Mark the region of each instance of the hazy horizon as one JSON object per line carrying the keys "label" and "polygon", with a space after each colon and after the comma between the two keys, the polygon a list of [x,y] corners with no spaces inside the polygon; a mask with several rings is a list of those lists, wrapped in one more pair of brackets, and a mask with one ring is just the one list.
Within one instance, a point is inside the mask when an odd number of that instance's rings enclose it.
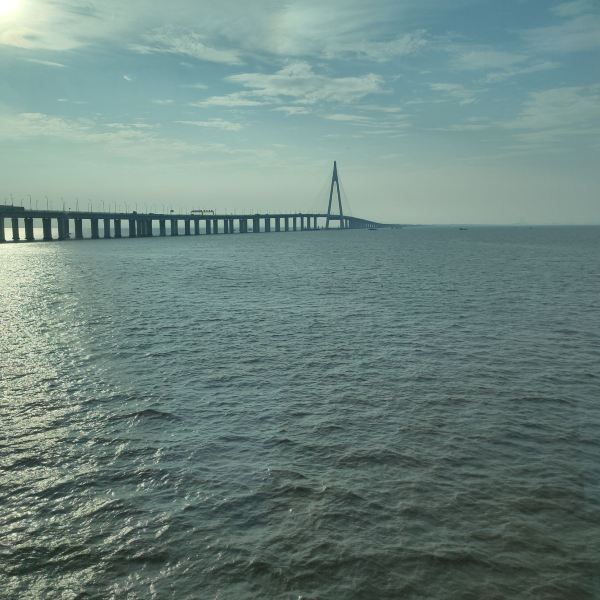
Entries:
{"label": "hazy horizon", "polygon": [[2,158],[1,203],[31,205],[76,208],[111,206],[148,211],[212,208],[221,211],[325,211],[332,160],[337,160],[350,214],[384,222],[419,224],[600,224],[600,158],[600,4],[593,0],[543,2],[462,0],[450,4],[439,0],[377,0],[367,6],[357,0],[266,2],[251,6],[236,0],[196,3],[186,0],[156,6],[143,1],[0,0],[0,151]]}

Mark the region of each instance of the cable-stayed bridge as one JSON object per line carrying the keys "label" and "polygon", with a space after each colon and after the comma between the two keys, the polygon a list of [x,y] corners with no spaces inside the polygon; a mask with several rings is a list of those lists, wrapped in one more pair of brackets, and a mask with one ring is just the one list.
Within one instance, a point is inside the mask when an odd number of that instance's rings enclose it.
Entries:
{"label": "cable-stayed bridge", "polygon": [[[339,229],[371,229],[388,226],[366,219],[345,215],[342,200],[336,161],[334,163],[330,187],[327,212],[286,213],[220,214],[209,211],[198,211],[185,214],[137,213],[137,212],[33,210],[17,206],[0,205],[0,242],[11,241],[36,241],[34,219],[41,220],[41,241],[63,240],[135,238],[141,237],[216,234],[304,231],[330,229],[332,221],[337,223]],[[4,230],[8,224],[9,236]]]}

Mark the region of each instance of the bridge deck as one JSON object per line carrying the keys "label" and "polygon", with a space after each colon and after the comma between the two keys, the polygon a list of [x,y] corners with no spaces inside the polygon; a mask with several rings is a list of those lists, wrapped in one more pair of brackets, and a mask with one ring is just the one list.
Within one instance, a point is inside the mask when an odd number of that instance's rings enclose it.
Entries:
{"label": "bridge deck", "polygon": [[[319,222],[327,229],[330,221],[338,221],[340,229],[368,228],[378,226],[375,222],[351,216],[312,212],[304,213],[225,213],[211,214],[189,213],[151,213],[100,211],[68,211],[28,209],[12,206],[0,205],[0,242],[6,242],[5,224],[9,225],[13,241],[21,241],[21,221],[24,226],[24,240],[35,241],[34,219],[42,221],[43,241],[77,239],[84,239],[83,223],[88,221],[92,239],[122,238],[122,221],[128,224],[127,237],[138,237],[167,236],[167,222],[170,226],[169,236],[180,236],[179,223],[184,222],[184,235],[201,235],[201,225],[205,234],[232,233],[299,231],[322,229]],[[58,237],[54,236],[53,221],[58,229]],[[71,234],[71,222],[73,222],[74,235]],[[155,231],[156,222],[159,226],[159,230]]]}

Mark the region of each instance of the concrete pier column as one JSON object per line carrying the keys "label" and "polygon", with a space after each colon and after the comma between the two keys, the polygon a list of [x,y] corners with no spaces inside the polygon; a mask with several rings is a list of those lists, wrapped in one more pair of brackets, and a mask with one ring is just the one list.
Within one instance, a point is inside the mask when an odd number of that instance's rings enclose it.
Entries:
{"label": "concrete pier column", "polygon": [[270,217],[266,217],[264,221],[264,228],[265,232],[270,232],[271,230],[271,219]]}
{"label": "concrete pier column", "polygon": [[253,219],[253,233],[259,233],[260,231],[260,223],[259,218],[258,216],[254,216]]}
{"label": "concrete pier column", "polygon": [[28,241],[34,241],[34,239],[33,218],[29,217],[26,217],[24,221],[25,229],[25,239]]}
{"label": "concrete pier column", "polygon": [[275,220],[275,230],[276,232],[280,232],[281,230],[281,219],[280,217],[276,217]]}
{"label": "concrete pier column", "polygon": [[5,235],[5,231],[4,227],[5,227],[4,219],[5,218],[0,216],[0,243],[4,243],[6,240]]}
{"label": "concrete pier column", "polygon": [[289,217],[287,216],[285,217],[284,218],[284,229],[287,233],[289,230]]}
{"label": "concrete pier column", "polygon": [[131,238],[135,238],[136,236],[136,222],[135,218],[132,217],[128,219],[129,221],[129,237]]}
{"label": "concrete pier column", "polygon": [[234,220],[235,219],[231,218],[229,220],[229,233],[232,234],[235,232],[234,224]]}
{"label": "concrete pier column", "polygon": [[151,218],[147,218],[146,220],[147,230],[146,232],[148,237],[153,237],[153,219]]}
{"label": "concrete pier column", "polygon": [[75,218],[74,220],[75,232],[75,239],[79,240],[83,239],[83,226],[82,219],[80,218]]}
{"label": "concrete pier column", "polygon": [[114,235],[115,239],[118,239],[122,237],[122,234],[121,219],[115,218],[114,221]]}
{"label": "concrete pier column", "polygon": [[191,223],[190,219],[185,219],[184,222],[184,233],[187,237],[188,236],[191,234]]}
{"label": "concrete pier column", "polygon": [[218,219],[213,219],[213,234],[218,234],[219,230],[218,223]]}
{"label": "concrete pier column", "polygon": [[[91,224],[91,238],[94,239],[99,239],[99,227],[98,218],[93,216],[90,220]],[[135,224],[134,226],[134,232],[135,230]]]}
{"label": "concrete pier column", "polygon": [[198,236],[199,234],[200,236],[200,221],[198,218],[194,218],[194,235]]}
{"label": "concrete pier column", "polygon": [[146,235],[146,226],[145,222],[143,218],[137,217],[136,220],[136,229],[137,237],[145,237]]}
{"label": "concrete pier column", "polygon": [[244,228],[244,219],[240,218],[238,220],[238,224],[239,232],[241,233],[245,233]]}
{"label": "concrete pier column", "polygon": [[111,236],[110,219],[108,218],[104,218],[103,221],[103,237],[108,240]]}
{"label": "concrete pier column", "polygon": [[207,219],[206,221],[205,219],[205,230],[207,235],[210,235],[212,232],[211,224],[211,220]]}
{"label": "concrete pier column", "polygon": [[225,234],[229,234],[229,219],[224,219],[223,223],[224,227],[224,232]]}
{"label": "concrete pier column", "polygon": [[304,216],[302,214],[300,217],[300,230],[304,232],[305,226]]}
{"label": "concrete pier column", "polygon": [[67,240],[67,236],[65,224],[65,217],[61,216],[57,218],[58,240]]}
{"label": "concrete pier column", "polygon": [[314,216],[313,221],[313,229],[317,230],[318,228],[317,216]]}
{"label": "concrete pier column", "polygon": [[43,235],[43,240],[46,241],[52,241],[52,235],[51,218],[47,217],[46,217],[42,219]]}
{"label": "concrete pier column", "polygon": [[178,234],[178,224],[177,219],[173,218],[171,218],[170,222],[171,236],[177,236]]}
{"label": "concrete pier column", "polygon": [[18,218],[13,217],[11,220],[12,228],[12,237],[14,242],[20,241],[19,225],[19,221]]}
{"label": "concrete pier column", "polygon": [[297,231],[297,218],[295,215],[293,218],[293,231]]}
{"label": "concrete pier column", "polygon": [[165,237],[166,235],[166,223],[165,219],[160,219],[159,222],[159,234],[161,237]]}

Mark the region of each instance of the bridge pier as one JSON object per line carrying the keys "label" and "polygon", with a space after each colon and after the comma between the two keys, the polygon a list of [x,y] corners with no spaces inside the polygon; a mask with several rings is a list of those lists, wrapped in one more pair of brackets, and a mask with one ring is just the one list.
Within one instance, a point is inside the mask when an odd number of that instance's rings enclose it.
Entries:
{"label": "bridge pier", "polygon": [[13,217],[11,220],[12,230],[12,237],[14,242],[16,242],[20,241],[19,222],[18,218]]}
{"label": "bridge pier", "polygon": [[75,239],[78,240],[82,240],[83,238],[83,222],[81,218],[75,218],[74,221],[75,235]]}
{"label": "bridge pier", "polygon": [[297,231],[297,218],[295,215],[293,218],[293,231]]}
{"label": "bridge pier", "polygon": [[264,222],[264,230],[266,233],[271,231],[271,218],[269,217],[265,217]]}
{"label": "bridge pier", "polygon": [[177,236],[178,234],[178,224],[177,219],[173,218],[171,218],[170,223],[170,232],[171,236]]}
{"label": "bridge pier", "polygon": [[[98,218],[93,216],[90,220],[91,224],[91,238],[94,239],[99,239],[99,229]],[[134,232],[135,230],[135,225],[134,226]],[[134,222],[135,223],[135,219]]]}
{"label": "bridge pier", "polygon": [[24,220],[25,232],[25,239],[28,241],[34,241],[34,239],[33,218],[27,218],[27,216]]}
{"label": "bridge pier", "polygon": [[166,223],[165,219],[160,219],[159,222],[159,234],[161,237],[165,237],[166,235]]}
{"label": "bridge pier", "polygon": [[194,218],[194,235],[196,236],[200,235],[200,223],[199,218]]}
{"label": "bridge pier", "polygon": [[289,230],[289,217],[287,216],[285,217],[284,218],[284,228],[287,233]]}
{"label": "bridge pier", "polygon": [[213,219],[213,221],[212,226],[213,224],[212,231],[213,234],[218,234],[219,232],[219,226],[218,219]]}
{"label": "bridge pier", "polygon": [[136,222],[135,218],[131,217],[128,221],[129,221],[129,237],[131,238],[135,238],[136,236]]}
{"label": "bridge pier", "polygon": [[229,230],[230,234],[236,233],[235,232],[234,223],[234,219],[232,218],[229,219],[230,223]]}
{"label": "bridge pier", "polygon": [[6,241],[5,234],[5,228],[4,230],[5,225],[4,221],[4,217],[0,216],[0,243],[4,243]]}
{"label": "bridge pier", "polygon": [[205,228],[207,236],[212,234],[211,220],[210,219],[206,219],[205,222]]}
{"label": "bridge pier", "polygon": [[224,219],[223,221],[224,229],[224,233],[227,234],[229,233],[229,221],[228,219]]}
{"label": "bridge pier", "polygon": [[276,232],[280,232],[281,230],[281,219],[280,217],[276,217],[275,220],[275,230]]}
{"label": "bridge pier", "polygon": [[117,239],[121,238],[122,236],[121,219],[115,218],[114,221],[114,237]]}
{"label": "bridge pier", "polygon": [[103,237],[106,239],[111,239],[111,235],[110,218],[104,218],[103,221]]}
{"label": "bridge pier", "polygon": [[51,218],[47,217],[42,218],[43,236],[43,240],[46,241],[52,241],[52,235]]}
{"label": "bridge pier", "polygon": [[303,231],[304,231],[305,227],[304,217],[302,214],[300,217],[300,230]]}
{"label": "bridge pier", "polygon": [[58,230],[58,240],[62,241],[68,239],[69,235],[68,218],[65,216],[60,216],[57,218]]}
{"label": "bridge pier", "polygon": [[258,216],[254,216],[253,219],[253,233],[259,233],[260,231],[260,219]]}
{"label": "bridge pier", "polygon": [[184,219],[184,235],[188,236],[191,235],[191,224],[190,219]]}

